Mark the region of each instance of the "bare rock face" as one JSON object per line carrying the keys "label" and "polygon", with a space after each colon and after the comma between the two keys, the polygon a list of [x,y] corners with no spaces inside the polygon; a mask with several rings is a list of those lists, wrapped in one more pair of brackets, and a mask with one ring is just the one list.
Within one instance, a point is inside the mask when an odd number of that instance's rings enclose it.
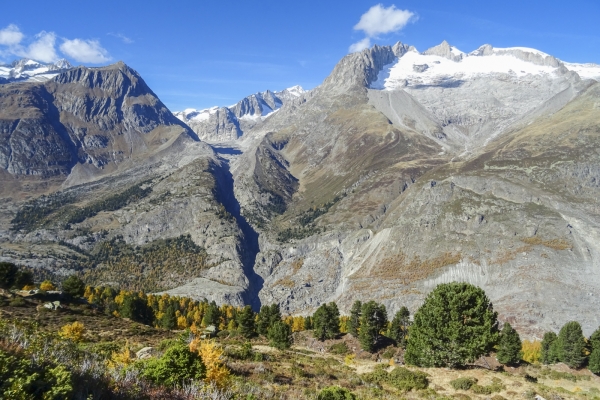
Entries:
{"label": "bare rock face", "polygon": [[425,55],[434,55],[442,57],[447,58],[453,61],[459,61],[463,59],[463,55],[458,52],[454,51],[448,42],[444,40],[441,44],[433,47],[422,53]]}
{"label": "bare rock face", "polygon": [[0,151],[0,166],[12,175],[61,176],[66,177],[76,164],[91,164],[99,170],[116,170],[119,164],[140,156],[148,156],[184,134],[189,140],[197,140],[196,135],[186,126],[174,117],[149,88],[137,73],[121,62],[107,67],[93,69],[82,67],[71,69],[42,84],[26,83],[16,83],[0,86],[0,133],[2,137]]}
{"label": "bare rock face", "polygon": [[232,142],[242,137],[244,133],[262,124],[265,119],[272,115],[287,103],[293,103],[306,92],[299,85],[274,93],[269,90],[246,97],[231,107],[216,107],[202,110],[188,109],[181,112],[175,112],[174,115],[189,126],[198,136],[201,140],[213,143]]}

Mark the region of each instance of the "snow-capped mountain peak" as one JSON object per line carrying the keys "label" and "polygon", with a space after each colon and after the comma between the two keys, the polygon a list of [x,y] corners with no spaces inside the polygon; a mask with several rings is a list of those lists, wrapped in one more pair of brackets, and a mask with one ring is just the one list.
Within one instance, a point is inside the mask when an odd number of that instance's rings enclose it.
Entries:
{"label": "snow-capped mountain peak", "polygon": [[421,53],[417,51],[408,51],[389,64],[380,72],[376,81],[371,84],[371,88],[392,90],[400,87],[443,84],[448,85],[450,81],[458,82],[477,76],[499,74],[504,74],[517,78],[522,78],[528,75],[562,75],[570,71],[576,72],[584,79],[588,78],[600,80],[600,66],[593,64],[577,64],[565,63],[548,54],[538,50],[524,47],[496,48],[488,44],[482,46],[468,54],[461,51],[444,40],[440,45],[431,48]]}
{"label": "snow-capped mountain peak", "polygon": [[301,86],[297,85],[280,91],[266,91],[253,94],[228,107],[215,107],[199,110],[190,108],[179,112],[174,112],[175,116],[188,125],[198,134],[201,139],[211,142],[234,140],[243,135],[243,131],[250,128],[274,114],[286,103],[295,100],[306,92]]}
{"label": "snow-capped mountain peak", "polygon": [[34,60],[23,58],[25,59],[16,60],[9,64],[4,65],[0,65],[0,77],[9,82],[16,81],[35,81],[42,82],[54,77],[63,71],[74,67],[66,60],[62,59],[54,63],[42,63]]}

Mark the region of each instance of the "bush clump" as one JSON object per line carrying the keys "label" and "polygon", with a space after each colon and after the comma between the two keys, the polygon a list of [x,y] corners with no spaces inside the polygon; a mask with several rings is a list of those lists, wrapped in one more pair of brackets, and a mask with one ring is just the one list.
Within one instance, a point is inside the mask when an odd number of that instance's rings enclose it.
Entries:
{"label": "bush clump", "polygon": [[389,372],[387,382],[399,390],[407,392],[413,390],[422,390],[427,388],[429,383],[427,376],[425,373],[418,371],[411,371],[405,368],[397,367],[390,374]]}
{"label": "bush clump", "polygon": [[340,355],[344,355],[348,353],[349,349],[346,343],[344,342],[340,342],[342,343],[337,343],[330,346],[329,351],[333,354]]}
{"label": "bush clump", "polygon": [[317,400],[355,400],[356,396],[351,392],[348,389],[335,386],[330,386],[332,387],[327,387],[321,390],[317,396]]}
{"label": "bush clump", "polygon": [[191,352],[187,346],[181,342],[168,349],[162,357],[157,359],[150,359],[143,364],[142,369],[142,376],[157,384],[165,384],[169,386],[173,386],[180,385],[189,381],[203,379],[206,374],[206,368],[200,356],[196,352]]}
{"label": "bush clump", "polygon": [[479,381],[475,378],[469,377],[462,377],[464,378],[459,378],[451,381],[450,383],[452,387],[456,390],[468,390]]}

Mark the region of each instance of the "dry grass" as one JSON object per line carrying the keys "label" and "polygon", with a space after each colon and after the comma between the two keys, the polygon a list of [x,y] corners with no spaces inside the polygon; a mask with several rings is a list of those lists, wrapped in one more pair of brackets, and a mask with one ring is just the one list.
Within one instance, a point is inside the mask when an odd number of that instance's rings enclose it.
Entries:
{"label": "dry grass", "polygon": [[304,262],[304,258],[303,257],[293,261],[293,262],[291,265],[292,270],[292,274],[295,275],[302,267]]}
{"label": "dry grass", "polygon": [[544,240],[539,237],[530,237],[528,238],[520,239],[525,243],[531,245],[542,245],[549,248],[556,250],[565,250],[572,249],[572,244],[567,241],[563,239],[558,239]]}
{"label": "dry grass", "polygon": [[390,279],[396,279],[400,280],[405,284],[424,279],[440,268],[460,262],[462,256],[460,252],[456,253],[446,252],[436,257],[424,260],[418,256],[414,256],[411,260],[405,253],[402,252],[391,257],[386,258],[373,267],[371,271],[362,271],[356,276],[361,278],[372,277]]}
{"label": "dry grass", "polygon": [[286,278],[279,279],[279,280],[274,283],[274,286],[282,286],[290,288],[292,288],[297,284],[291,279],[286,277]]}

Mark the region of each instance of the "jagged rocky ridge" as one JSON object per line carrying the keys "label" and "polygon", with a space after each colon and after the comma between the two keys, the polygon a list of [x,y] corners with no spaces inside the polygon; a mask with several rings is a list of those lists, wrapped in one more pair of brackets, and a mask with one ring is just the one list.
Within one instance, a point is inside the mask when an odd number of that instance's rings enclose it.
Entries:
{"label": "jagged rocky ridge", "polygon": [[17,60],[9,64],[0,64],[0,84],[18,81],[43,82],[55,77],[61,72],[74,67],[66,60],[62,59],[54,63],[42,63],[32,60],[24,58],[24,59]]}
{"label": "jagged rocky ridge", "polygon": [[[67,229],[58,227],[61,213],[29,232],[11,232],[9,222],[23,204],[14,199],[1,209],[3,257],[56,268],[65,260],[51,253],[27,259],[27,251],[41,252],[41,244],[60,239],[89,252],[98,243],[121,234],[127,243],[141,245],[187,234],[208,252],[213,267],[198,272],[198,279],[187,275],[170,293],[255,305],[276,302],[288,313],[310,313],[324,301],[336,301],[346,311],[355,299],[382,301],[391,313],[405,304],[414,312],[428,291],[441,281],[464,280],[484,287],[503,319],[518,327],[525,337],[562,326],[568,320],[580,320],[588,335],[600,322],[594,310],[600,301],[599,255],[600,221],[597,208],[599,170],[597,153],[600,122],[600,95],[598,65],[568,64],[533,49],[496,49],[486,45],[467,55],[445,42],[422,53],[408,45],[378,46],[344,57],[322,85],[287,102],[267,118],[251,99],[229,108],[209,110],[205,131],[194,128],[199,137],[218,143],[216,155],[185,131],[148,157],[142,152],[135,162],[119,161],[112,171],[95,167],[89,175],[72,173],[83,164],[78,160],[67,179],[59,173],[40,180],[47,183],[59,178],[65,192],[103,195],[150,178],[151,195],[113,211],[104,211]],[[229,123],[244,120],[253,107],[256,123],[234,130]],[[78,187],[68,183],[77,176]],[[59,251],[71,255],[72,247]]]}
{"label": "jagged rocky ridge", "polygon": [[286,103],[295,101],[305,93],[299,85],[277,92],[267,91],[251,95],[229,107],[214,107],[202,110],[188,109],[173,114],[179,119],[189,125],[201,140],[211,143],[227,142],[239,139],[243,134],[261,123],[279,109]]}

